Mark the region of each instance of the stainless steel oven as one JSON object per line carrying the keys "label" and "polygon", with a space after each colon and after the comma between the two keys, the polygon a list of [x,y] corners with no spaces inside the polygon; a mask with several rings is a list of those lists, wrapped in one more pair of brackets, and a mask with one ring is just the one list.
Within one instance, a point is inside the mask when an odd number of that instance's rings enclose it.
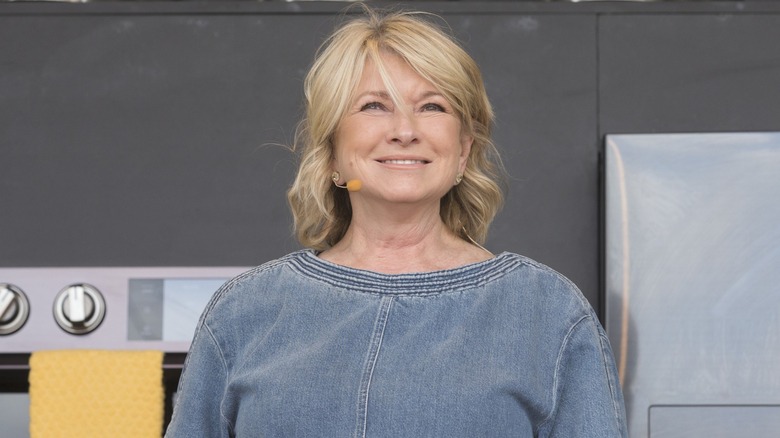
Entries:
{"label": "stainless steel oven", "polygon": [[31,352],[42,350],[83,349],[133,350],[157,350],[165,352],[163,376],[166,393],[166,422],[170,417],[173,397],[186,353],[199,316],[211,295],[228,279],[243,271],[246,267],[107,267],[39,268],[0,268],[0,388],[0,422],[4,428],[4,436],[28,437],[29,405],[26,383],[29,371],[28,360]]}

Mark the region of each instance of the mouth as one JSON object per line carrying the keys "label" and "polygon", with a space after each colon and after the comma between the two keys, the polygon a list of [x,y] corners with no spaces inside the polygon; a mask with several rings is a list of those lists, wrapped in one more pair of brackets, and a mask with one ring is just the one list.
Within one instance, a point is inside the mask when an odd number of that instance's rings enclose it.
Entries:
{"label": "mouth", "polygon": [[409,159],[389,159],[387,160],[379,160],[377,161],[383,164],[400,165],[419,165],[431,163],[427,160]]}

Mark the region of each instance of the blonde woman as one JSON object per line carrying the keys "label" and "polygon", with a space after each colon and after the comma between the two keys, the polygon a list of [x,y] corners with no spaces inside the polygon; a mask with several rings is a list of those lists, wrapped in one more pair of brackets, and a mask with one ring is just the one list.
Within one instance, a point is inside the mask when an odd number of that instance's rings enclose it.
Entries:
{"label": "blonde woman", "polygon": [[381,13],[365,8],[363,15],[340,26],[322,47],[305,81],[306,113],[297,141],[302,163],[288,195],[299,240],[307,249],[260,266],[230,281],[216,293],[203,314],[188,355],[168,436],[489,437],[510,436],[609,437],[626,435],[623,402],[609,345],[595,314],[577,288],[560,274],[527,258],[512,253],[492,254],[480,245],[503,199],[498,182],[501,166],[491,139],[492,113],[477,64],[425,14],[406,12]]}

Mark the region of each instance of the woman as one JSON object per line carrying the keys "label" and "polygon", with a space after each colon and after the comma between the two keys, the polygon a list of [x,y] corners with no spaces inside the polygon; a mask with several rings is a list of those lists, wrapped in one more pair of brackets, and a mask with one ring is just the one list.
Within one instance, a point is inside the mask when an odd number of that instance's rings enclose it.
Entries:
{"label": "woman", "polygon": [[499,166],[490,138],[492,113],[477,65],[451,38],[419,13],[379,14],[367,9],[363,16],[343,25],[326,41],[305,81],[307,113],[297,142],[303,147],[300,169],[288,194],[299,239],[308,249],[262,265],[228,282],[215,294],[201,318],[183,373],[168,436],[369,436],[374,437],[625,436],[624,408],[609,345],[592,309],[573,284],[549,268],[514,253],[492,254],[479,245],[503,198],[496,182]]}

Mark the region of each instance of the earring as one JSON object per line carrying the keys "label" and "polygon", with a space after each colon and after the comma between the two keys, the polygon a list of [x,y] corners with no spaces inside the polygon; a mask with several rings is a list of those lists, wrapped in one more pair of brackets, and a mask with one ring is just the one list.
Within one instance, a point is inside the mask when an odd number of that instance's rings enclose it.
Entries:
{"label": "earring", "polygon": [[340,178],[340,174],[338,171],[334,171],[331,176],[332,180],[333,180],[334,184],[338,186],[338,182]]}
{"label": "earring", "polygon": [[462,173],[458,173],[456,176],[455,181],[455,185],[457,185],[461,183],[463,179],[463,175]]}

